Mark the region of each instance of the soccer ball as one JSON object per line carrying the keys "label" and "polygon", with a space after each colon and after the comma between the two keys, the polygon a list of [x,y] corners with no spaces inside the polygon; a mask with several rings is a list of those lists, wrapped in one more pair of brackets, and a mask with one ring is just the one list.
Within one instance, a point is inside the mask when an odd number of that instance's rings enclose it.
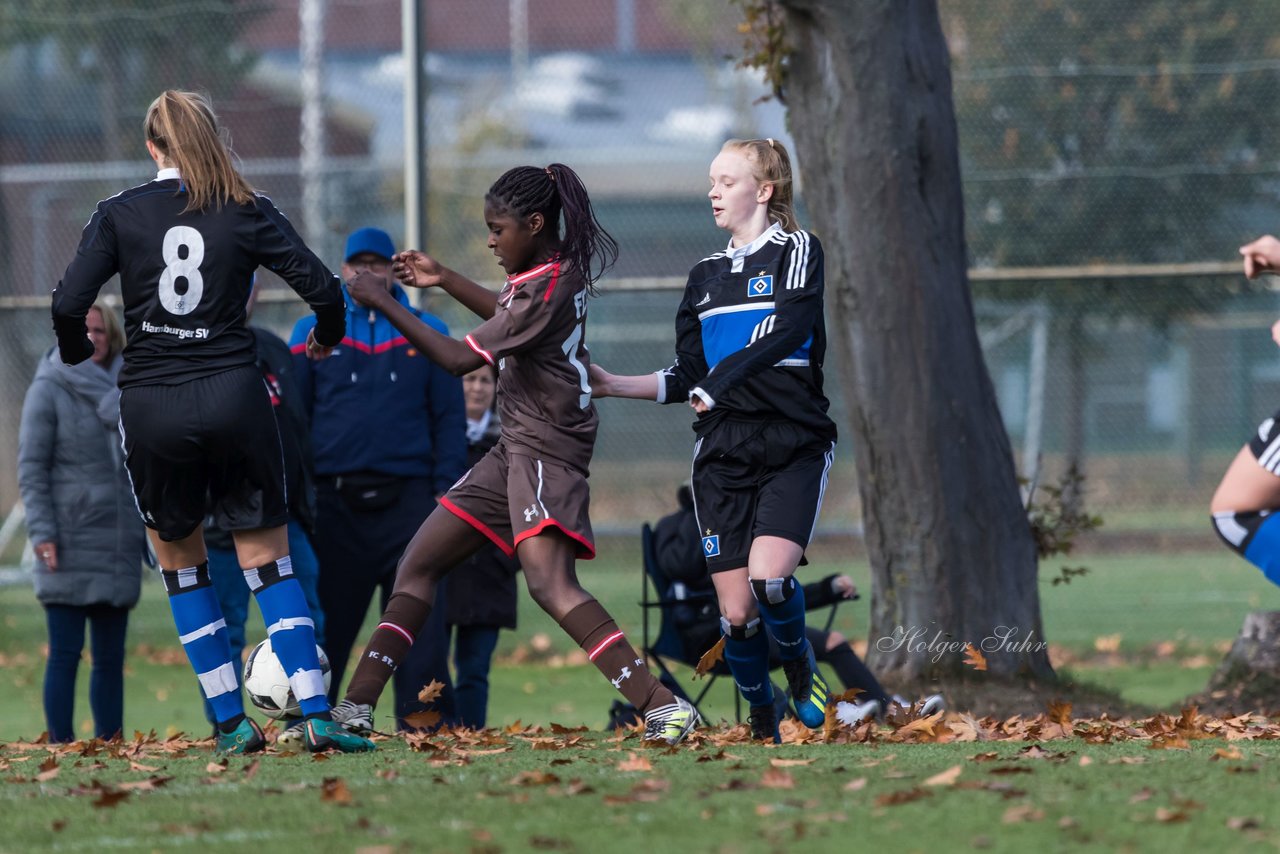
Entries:
{"label": "soccer ball", "polygon": [[[256,645],[249,654],[243,669],[243,685],[251,703],[269,717],[276,719],[301,716],[301,709],[292,691],[283,667],[272,648],[271,641],[268,637]],[[316,647],[326,692],[330,686],[331,676],[330,663],[323,649]]]}

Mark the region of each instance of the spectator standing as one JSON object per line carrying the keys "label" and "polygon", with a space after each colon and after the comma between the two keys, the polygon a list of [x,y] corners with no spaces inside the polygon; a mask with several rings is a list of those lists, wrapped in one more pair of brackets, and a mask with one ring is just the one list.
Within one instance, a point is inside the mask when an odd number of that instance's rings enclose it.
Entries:
{"label": "spectator standing", "polygon": [[[483,729],[486,723],[490,668],[500,629],[515,629],[517,622],[517,592],[515,575],[520,569],[515,557],[509,557],[493,543],[489,543],[459,565],[449,576],[446,621],[452,634],[455,674],[454,687],[458,717],[461,725],[474,729]],[[467,420],[468,464],[473,467],[499,441],[502,424],[496,406],[497,370],[486,364],[462,377]]]}
{"label": "spectator standing", "polygon": [[84,318],[94,351],[89,359],[74,366],[64,364],[55,346],[42,358],[24,401],[19,438],[19,482],[28,531],[37,558],[33,586],[47,616],[49,651],[42,697],[50,742],[74,741],[73,716],[76,678],[88,622],[92,663],[89,691],[95,736],[108,739],[121,733],[123,725],[123,671],[128,615],[139,599],[142,567],[146,551],[144,526],[137,513],[123,465],[118,425],[120,393],[116,386],[126,337],[115,313],[95,302]]}
{"label": "spectator standing", "polygon": [[[461,382],[410,345],[381,312],[355,304],[346,291],[346,337],[325,361],[307,360],[304,345],[315,321],[308,316],[297,323],[290,340],[304,406],[311,420],[316,473],[317,533],[314,543],[320,566],[319,598],[326,617],[327,650],[332,670],[330,697],[337,697],[348,661],[375,590],[379,590],[379,609],[385,609],[392,592],[398,560],[439,497],[464,473],[466,462],[466,427]],[[453,720],[453,701],[448,670],[448,635],[443,607],[428,624],[395,675],[396,718],[402,727],[405,715],[425,708],[416,699],[421,688],[435,679],[446,684],[446,689],[433,706],[447,723]],[[394,245],[388,233],[375,228],[361,228],[347,237],[341,274],[346,283],[363,271],[379,278],[398,302],[409,308],[408,298],[390,274]],[[430,314],[410,309],[423,322],[447,336],[447,326]]]}

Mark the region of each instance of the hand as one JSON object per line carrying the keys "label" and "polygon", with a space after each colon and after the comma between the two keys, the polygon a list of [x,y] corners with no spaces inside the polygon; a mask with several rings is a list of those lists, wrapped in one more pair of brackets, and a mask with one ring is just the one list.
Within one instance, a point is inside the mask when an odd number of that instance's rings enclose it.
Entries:
{"label": "hand", "polygon": [[838,575],[832,579],[831,584],[833,591],[844,599],[851,599],[857,597],[857,589],[852,579],[846,575]]}
{"label": "hand", "polygon": [[52,541],[36,544],[34,550],[36,555],[48,568],[52,572],[56,572],[58,567],[57,545]]}
{"label": "hand", "polygon": [[610,382],[612,375],[597,364],[593,363],[588,366],[588,376],[593,398],[602,398],[610,396]]}
{"label": "hand", "polygon": [[1280,265],[1280,241],[1273,236],[1267,235],[1239,248],[1239,252],[1244,258],[1244,271],[1247,278],[1253,279],[1262,274],[1276,272]]}
{"label": "hand", "polygon": [[390,297],[388,282],[385,278],[366,271],[361,271],[347,283],[347,289],[352,299],[362,306],[376,309],[380,307],[382,301]]}
{"label": "hand", "polygon": [[1278,345],[1280,345],[1280,320],[1277,320],[1271,328],[1271,332],[1273,340]]}
{"label": "hand", "polygon": [[707,405],[703,399],[695,395],[690,398],[690,404],[694,411],[700,414],[709,411]]}
{"label": "hand", "polygon": [[334,348],[321,345],[315,338],[315,332],[313,327],[308,334],[305,347],[305,353],[308,359],[315,361],[319,361],[328,357],[332,352]]}
{"label": "hand", "polygon": [[409,287],[426,288],[440,285],[443,275],[444,267],[429,255],[417,250],[408,250],[396,254],[392,260],[392,275],[402,284]]}

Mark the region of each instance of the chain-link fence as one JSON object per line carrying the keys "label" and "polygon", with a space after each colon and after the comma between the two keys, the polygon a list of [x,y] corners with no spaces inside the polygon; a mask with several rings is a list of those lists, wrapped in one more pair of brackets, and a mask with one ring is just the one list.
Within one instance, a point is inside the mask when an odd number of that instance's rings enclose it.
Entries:
{"label": "chain-link fence", "polygon": [[[1280,395],[1280,366],[1266,330],[1280,303],[1270,290],[1246,287],[1230,261],[1240,240],[1269,229],[1280,202],[1280,144],[1267,125],[1280,97],[1280,16],[1263,0],[1138,0],[1120,5],[1096,0],[941,0],[950,46],[980,333],[1021,469],[1049,482],[1074,455],[1085,459],[1090,506],[1113,526],[1174,527],[1202,518],[1207,492],[1230,456]],[[336,266],[345,234],[366,224],[404,235],[404,77],[398,0],[133,0],[49,0],[0,6],[0,342],[0,512],[17,502],[14,462],[19,411],[37,356],[51,344],[46,302],[96,201],[151,176],[139,129],[146,105],[163,86],[210,91],[248,176],[288,214],[321,256]],[[707,164],[726,136],[787,136],[784,111],[754,73],[734,69],[739,7],[716,0],[427,0],[422,6],[426,77],[424,246],[446,263],[490,283],[501,273],[484,247],[482,196],[489,183],[512,164],[567,162],[582,174],[623,255],[592,308],[592,356],[617,372],[653,370],[670,362],[677,291],[690,264],[724,244],[702,196]],[[628,527],[664,512],[689,465],[688,408],[606,400],[593,473],[593,511],[601,528]],[[847,435],[824,509],[825,530],[851,530],[861,521]],[[285,335],[304,307],[275,282],[259,318]],[[438,301],[431,304],[459,332],[472,321]],[[828,383],[840,409],[837,377]]]}

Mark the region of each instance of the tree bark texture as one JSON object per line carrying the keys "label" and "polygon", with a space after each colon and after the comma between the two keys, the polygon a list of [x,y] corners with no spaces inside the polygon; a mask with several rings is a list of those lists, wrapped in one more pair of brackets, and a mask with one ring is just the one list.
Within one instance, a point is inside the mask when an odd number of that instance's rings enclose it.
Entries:
{"label": "tree bark texture", "polygon": [[795,48],[785,94],[807,204],[825,247],[831,348],[850,411],[844,441],[853,443],[873,579],[870,662],[889,684],[960,677],[969,673],[959,646],[969,641],[985,655],[991,677],[1053,679],[1042,632],[1035,546],[1020,498],[1011,448],[979,344],[967,278],[962,197],[948,53],[934,0],[785,0],[787,34]]}

